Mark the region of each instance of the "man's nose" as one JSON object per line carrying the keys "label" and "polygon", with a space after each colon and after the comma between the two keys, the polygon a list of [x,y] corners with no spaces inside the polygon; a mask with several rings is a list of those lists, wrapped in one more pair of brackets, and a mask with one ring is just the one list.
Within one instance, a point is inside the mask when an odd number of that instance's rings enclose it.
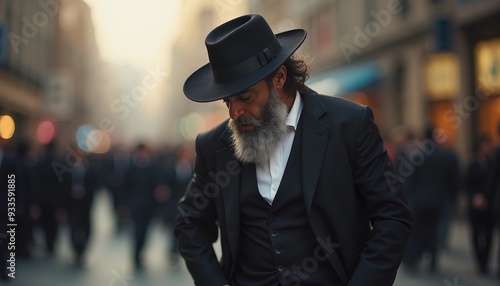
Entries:
{"label": "man's nose", "polygon": [[235,101],[233,101],[228,103],[229,114],[231,118],[231,119],[235,120],[241,116],[244,112],[244,110],[241,102]]}

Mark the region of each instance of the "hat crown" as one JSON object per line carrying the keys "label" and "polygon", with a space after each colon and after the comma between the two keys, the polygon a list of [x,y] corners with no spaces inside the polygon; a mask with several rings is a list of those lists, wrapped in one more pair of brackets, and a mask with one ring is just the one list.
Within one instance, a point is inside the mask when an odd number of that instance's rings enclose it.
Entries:
{"label": "hat crown", "polygon": [[207,35],[205,42],[210,62],[198,69],[187,78],[183,86],[183,93],[190,99],[197,102],[207,102],[230,97],[242,92],[270,75],[294,53],[304,41],[307,33],[302,29],[289,30],[275,35],[263,17],[254,13],[236,18],[217,27]]}
{"label": "hat crown", "polygon": [[[275,35],[263,17],[259,15],[246,15],[234,19],[219,26],[210,32],[207,36],[205,42],[210,63],[215,76],[221,73],[216,71],[230,70],[237,65],[255,57],[258,61],[259,54],[267,49],[271,45],[277,42]],[[242,71],[242,77],[246,74]],[[218,81],[225,81],[220,79]]]}

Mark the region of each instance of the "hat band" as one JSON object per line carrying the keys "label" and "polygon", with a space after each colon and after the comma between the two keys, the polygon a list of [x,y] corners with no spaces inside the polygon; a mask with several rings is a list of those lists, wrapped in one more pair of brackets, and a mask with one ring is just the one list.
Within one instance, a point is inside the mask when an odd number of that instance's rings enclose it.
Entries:
{"label": "hat band", "polygon": [[215,81],[219,83],[225,83],[237,80],[247,75],[264,66],[270,62],[278,54],[281,49],[281,46],[275,37],[271,44],[255,55],[235,65],[228,67],[220,69],[216,69],[212,67],[213,76]]}

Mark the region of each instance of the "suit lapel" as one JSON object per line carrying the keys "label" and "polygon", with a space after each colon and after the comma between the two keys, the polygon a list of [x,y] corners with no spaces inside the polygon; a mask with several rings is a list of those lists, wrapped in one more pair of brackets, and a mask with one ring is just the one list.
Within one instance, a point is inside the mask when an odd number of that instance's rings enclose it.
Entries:
{"label": "suit lapel", "polygon": [[[220,184],[223,203],[229,243],[231,251],[233,264],[236,260],[237,250],[239,246],[239,223],[240,219],[239,202],[239,196],[241,168],[241,163],[233,156],[233,152],[230,143],[230,134],[227,129],[222,135],[222,139],[228,143],[228,146],[220,150],[216,151],[217,163],[217,174],[227,174],[229,178],[226,184]],[[233,164],[238,164],[239,170],[236,175],[230,174],[233,172],[228,172],[228,164],[231,162],[236,162]]]}
{"label": "suit lapel", "polygon": [[324,156],[328,140],[329,132],[329,127],[318,119],[327,112],[316,93],[311,91],[303,95],[304,106],[302,114],[303,126],[302,159],[302,170],[304,195],[304,199],[308,216],[310,216],[311,207]]}
{"label": "suit lapel", "polygon": [[[304,101],[303,118],[304,129],[303,131],[302,158],[303,162],[302,169],[304,196],[307,214],[311,221],[311,226],[315,234],[318,238],[327,237],[323,229],[317,227],[318,224],[311,218],[311,207],[317,183],[324,159],[330,131],[329,127],[319,120],[326,113],[326,109],[317,93],[313,91],[309,91],[301,97]],[[337,273],[344,285],[347,285],[349,281],[347,273],[344,266],[339,257],[336,250],[330,252],[328,259]]]}

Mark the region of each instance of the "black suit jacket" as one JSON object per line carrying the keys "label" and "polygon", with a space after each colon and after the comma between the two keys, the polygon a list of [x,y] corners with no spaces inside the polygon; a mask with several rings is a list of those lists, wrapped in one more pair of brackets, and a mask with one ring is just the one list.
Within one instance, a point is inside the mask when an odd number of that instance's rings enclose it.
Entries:
{"label": "black suit jacket", "polygon": [[[301,95],[304,105],[301,117],[303,128],[301,166],[303,177],[303,196],[311,226],[320,244],[328,255],[328,260],[345,285],[392,285],[411,231],[411,215],[400,186],[390,187],[387,174],[395,171],[387,154],[369,108],[340,98],[322,96],[311,90]],[[180,251],[197,285],[220,285],[228,282],[232,277],[238,253],[239,229],[239,187],[241,163],[234,157],[226,121],[212,130],[199,136],[196,141],[197,156],[194,176],[184,196],[179,203],[177,223],[175,229]],[[221,235],[222,259],[219,265],[212,246],[217,238],[219,226]]]}

